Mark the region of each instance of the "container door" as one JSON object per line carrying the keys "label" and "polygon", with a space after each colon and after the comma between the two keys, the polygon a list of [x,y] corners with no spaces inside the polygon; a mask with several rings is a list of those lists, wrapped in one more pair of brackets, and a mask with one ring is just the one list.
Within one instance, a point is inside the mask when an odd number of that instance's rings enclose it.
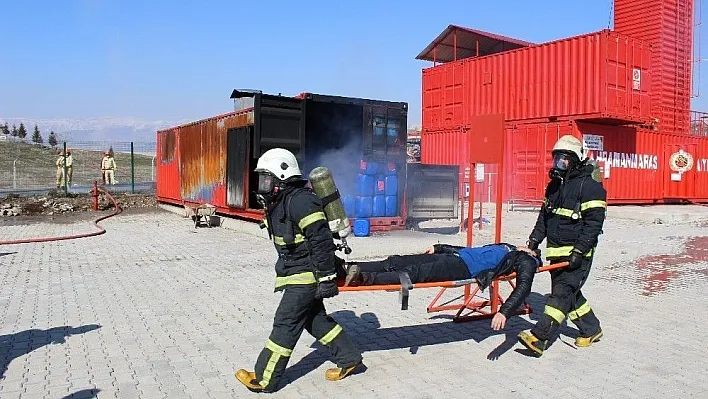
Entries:
{"label": "container door", "polygon": [[249,170],[248,151],[252,127],[247,126],[227,130],[227,205],[239,208],[247,208],[247,197]]}
{"label": "container door", "polygon": [[254,102],[255,114],[253,150],[252,158],[257,158],[269,149],[278,147],[288,149],[298,156],[301,160],[304,159],[304,142],[305,138],[303,118],[303,110],[304,100],[296,98],[261,94],[256,94]]}
{"label": "container door", "polygon": [[411,164],[407,164],[406,193],[407,213],[408,219],[454,219],[458,217],[459,166]]}
{"label": "container door", "polygon": [[664,163],[662,176],[663,182],[664,198],[669,199],[688,199],[695,198],[696,175],[695,168],[696,144],[666,144],[664,152]]}

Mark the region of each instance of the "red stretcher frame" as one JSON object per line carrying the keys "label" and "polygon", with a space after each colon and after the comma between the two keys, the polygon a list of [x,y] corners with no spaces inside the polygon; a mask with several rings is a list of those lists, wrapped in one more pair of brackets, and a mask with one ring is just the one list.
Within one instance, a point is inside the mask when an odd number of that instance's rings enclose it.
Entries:
{"label": "red stretcher frame", "polygon": [[[516,272],[496,279],[490,284],[490,298],[477,299],[480,289],[477,285],[473,290],[471,285],[476,283],[475,279],[439,282],[387,285],[349,286],[339,286],[339,292],[379,291],[396,291],[400,293],[402,310],[406,310],[408,305],[409,291],[413,289],[432,288],[442,288],[426,309],[428,313],[452,310],[458,311],[453,318],[453,322],[463,322],[491,318],[497,313],[505,300],[500,291],[501,282],[507,282],[513,289],[516,285],[511,280],[516,279]],[[450,302],[440,305],[436,305],[447,289],[464,287],[464,294],[459,298],[457,303],[451,304]],[[559,269],[567,266],[567,261],[540,267],[537,273]],[[533,309],[527,302],[513,314],[517,315],[530,314]]]}
{"label": "red stretcher frame", "polygon": [[[428,313],[442,311],[457,310],[452,322],[461,322],[492,318],[499,310],[506,298],[501,295],[500,286],[502,282],[508,283],[513,289],[516,285],[511,280],[515,279],[516,273],[496,278],[490,285],[489,298],[476,299],[481,290],[477,285],[473,290],[471,285],[476,283],[476,279],[440,282],[399,284],[395,285],[347,286],[339,286],[339,292],[382,291],[398,291],[400,294],[402,310],[407,309],[410,289],[433,288],[442,288],[426,309]],[[469,149],[470,179],[469,184],[470,188],[467,223],[467,233],[466,242],[468,247],[472,247],[473,239],[473,212],[474,186],[470,180],[477,163],[495,163],[499,165],[498,171],[495,220],[495,243],[501,243],[504,163],[504,147],[505,143],[504,120],[503,114],[477,116],[473,118],[471,125],[467,130]],[[447,289],[464,287],[464,294],[460,297],[461,301],[454,303],[437,304]],[[538,273],[562,268],[567,266],[567,261],[555,264],[539,267]],[[529,314],[533,312],[531,307],[526,301],[523,306],[515,312],[516,315]]]}

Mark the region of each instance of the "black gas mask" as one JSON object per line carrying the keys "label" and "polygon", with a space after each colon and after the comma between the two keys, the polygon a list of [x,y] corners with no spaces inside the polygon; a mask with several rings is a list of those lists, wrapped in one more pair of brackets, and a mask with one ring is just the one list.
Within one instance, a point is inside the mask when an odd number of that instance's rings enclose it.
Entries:
{"label": "black gas mask", "polygon": [[255,193],[258,201],[264,208],[273,200],[279,191],[280,187],[280,181],[272,174],[268,172],[258,172],[258,182]]}
{"label": "black gas mask", "polygon": [[568,152],[561,151],[553,152],[553,157],[552,166],[549,172],[549,178],[554,179],[562,180],[566,178],[568,173],[578,165],[579,161],[576,155]]}

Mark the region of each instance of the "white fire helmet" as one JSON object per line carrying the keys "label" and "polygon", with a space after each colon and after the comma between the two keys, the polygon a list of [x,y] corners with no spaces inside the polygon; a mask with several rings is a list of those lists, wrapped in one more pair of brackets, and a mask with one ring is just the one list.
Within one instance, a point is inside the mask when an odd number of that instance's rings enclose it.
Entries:
{"label": "white fire helmet", "polygon": [[274,148],[264,152],[258,160],[255,172],[268,172],[281,181],[285,181],[296,176],[301,178],[302,174],[295,156],[292,152],[282,148]]}
{"label": "white fire helmet", "polygon": [[582,142],[577,138],[571,135],[564,135],[556,142],[552,150],[552,153],[559,151],[563,151],[575,154],[577,157],[578,161],[584,160],[582,148]]}

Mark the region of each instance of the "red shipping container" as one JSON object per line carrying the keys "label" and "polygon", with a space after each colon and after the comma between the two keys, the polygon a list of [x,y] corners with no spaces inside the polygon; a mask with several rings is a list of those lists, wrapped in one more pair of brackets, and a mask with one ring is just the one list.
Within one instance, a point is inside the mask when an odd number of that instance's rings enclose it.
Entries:
{"label": "red shipping container", "polygon": [[[671,202],[682,199],[698,202],[708,202],[708,137],[689,137],[629,127],[613,126],[576,121],[547,123],[507,124],[505,149],[504,200],[516,203],[539,203],[543,198],[551,162],[551,149],[560,136],[570,134],[582,139],[584,134],[590,142],[602,143],[602,150],[588,151],[588,155],[607,169],[603,183],[608,192],[608,202],[612,204],[645,204]],[[423,132],[421,138],[421,157],[424,164],[460,165],[460,198],[464,197],[469,179],[475,180],[474,171],[468,172],[466,143],[467,137],[461,130],[444,132]],[[498,165],[485,165],[484,181],[475,183],[475,201],[495,201]],[[682,174],[676,163],[683,162],[686,169]]]}
{"label": "red shipping container", "polygon": [[614,27],[615,31],[644,41],[652,47],[652,79],[650,92],[652,97],[652,115],[659,120],[655,123],[662,132],[688,134],[689,130],[689,115],[691,91],[693,24],[693,0],[614,0]]}
{"label": "red shipping container", "polygon": [[503,113],[507,121],[520,120],[546,122],[550,120],[577,119],[595,120],[610,124],[647,123],[651,120],[649,91],[651,78],[650,69],[651,50],[644,42],[608,30],[477,58],[470,58],[424,69],[422,74],[423,84],[423,129],[430,132],[467,126],[474,115]]}
{"label": "red shipping container", "polygon": [[178,204],[196,204],[209,203],[216,206],[220,211],[229,210],[232,214],[248,218],[256,218],[263,213],[249,208],[245,198],[241,209],[228,205],[227,186],[227,147],[226,142],[228,130],[254,124],[254,115],[252,109],[229,113],[175,127],[157,131],[157,162],[156,171],[157,179],[156,192],[158,200]]}
{"label": "red shipping container", "polygon": [[671,202],[681,199],[699,202],[708,202],[708,138],[663,133],[627,127],[611,126],[579,122],[512,125],[507,130],[507,155],[505,176],[508,187],[506,200],[519,201],[536,201],[542,199],[548,179],[548,170],[551,164],[550,152],[556,140],[562,135],[570,134],[593,143],[602,143],[602,149],[588,150],[588,156],[599,161],[603,168],[603,183],[608,193],[608,202],[612,204],[637,204]]}

